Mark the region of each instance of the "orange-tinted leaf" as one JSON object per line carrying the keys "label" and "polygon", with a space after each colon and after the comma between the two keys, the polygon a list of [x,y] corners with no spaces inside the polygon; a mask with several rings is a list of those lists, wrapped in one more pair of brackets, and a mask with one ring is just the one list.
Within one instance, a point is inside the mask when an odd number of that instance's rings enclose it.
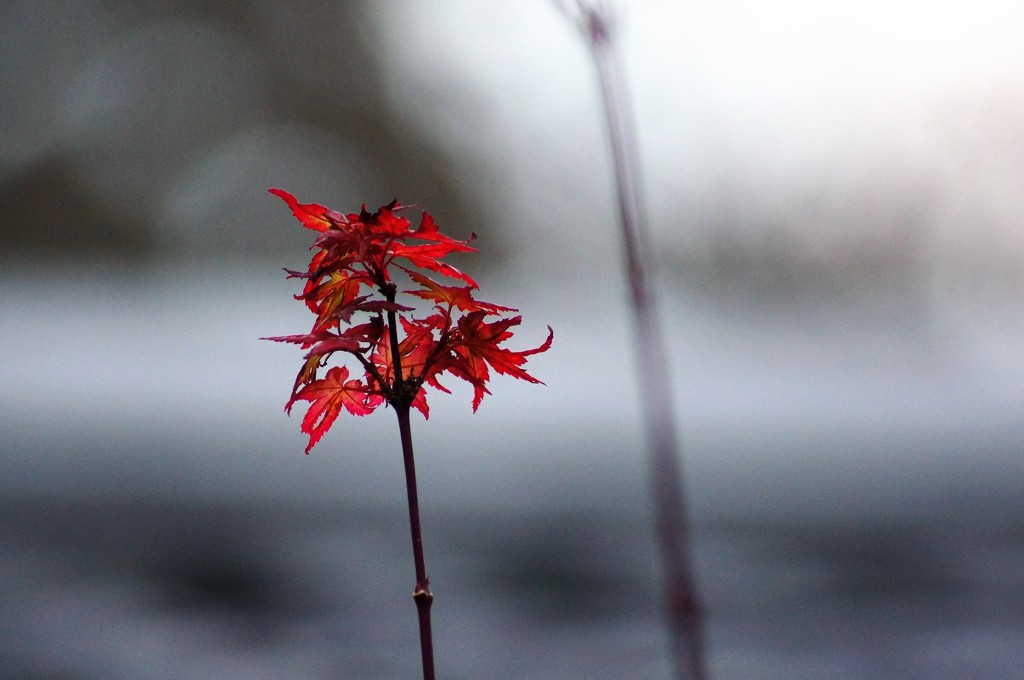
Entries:
{"label": "orange-tinted leaf", "polygon": [[339,319],[346,322],[343,311],[361,298],[357,295],[361,288],[360,283],[343,272],[332,272],[327,281],[318,285],[304,296],[307,302],[318,317],[314,327],[319,329],[336,325]]}
{"label": "orange-tinted leaf", "polygon": [[341,214],[317,204],[300,204],[292,194],[280,189],[273,188],[268,191],[285,201],[297,219],[310,229],[322,232],[328,230],[332,226],[346,223],[347,219]]}
{"label": "orange-tinted leaf", "polygon": [[293,384],[291,397],[285,406],[285,411],[290,415],[292,407],[296,400],[296,395],[302,386],[316,380],[317,378],[317,372],[321,363],[321,358],[318,356],[307,356],[305,361],[299,371]]}
{"label": "orange-tinted leaf", "polygon": [[[393,359],[389,333],[387,325],[385,324],[379,341],[371,358],[371,362],[378,367],[382,377],[390,384],[395,384],[395,363]],[[425,340],[406,338],[405,341],[399,343],[400,361],[403,380],[408,380],[418,376],[410,372],[410,368],[415,369],[417,365],[417,358],[409,359],[409,355],[415,351]],[[401,320],[404,325],[407,321],[403,318]],[[428,341],[429,337],[421,336]]]}

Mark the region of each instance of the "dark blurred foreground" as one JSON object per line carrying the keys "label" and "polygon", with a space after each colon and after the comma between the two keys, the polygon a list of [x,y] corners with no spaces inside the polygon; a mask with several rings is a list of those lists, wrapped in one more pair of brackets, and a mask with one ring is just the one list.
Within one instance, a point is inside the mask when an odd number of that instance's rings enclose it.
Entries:
{"label": "dark blurred foreground", "polygon": [[[388,414],[342,419],[311,456],[303,456],[297,417],[281,413],[300,353],[255,339],[306,325],[305,315],[280,277],[155,270],[143,275],[23,271],[4,280],[0,519],[0,676],[15,679],[399,678],[419,673],[407,522],[395,426]],[[666,297],[695,526],[699,582],[708,608],[711,668],[719,679],[1013,678],[1024,665],[1024,454],[1015,380],[905,318],[790,309],[739,315],[674,294]],[[633,387],[617,307],[575,292],[594,288],[585,280],[550,289],[497,281],[487,299],[519,302],[526,316],[521,345],[535,344],[551,321],[557,344],[533,366],[546,387],[500,381],[475,415],[465,391],[432,400],[432,419],[415,423],[428,569],[433,579],[438,666],[445,678],[663,678],[668,676]]]}
{"label": "dark blurred foreground", "polygon": [[[162,678],[390,678],[418,676],[406,519],[397,503],[370,507],[351,504],[179,503],[127,498],[82,500],[10,498],[0,506],[3,597],[0,657],[5,678],[129,679]],[[765,518],[737,516],[706,519],[697,526],[700,575],[710,613],[711,663],[718,678],[1014,678],[1022,668],[1024,520],[970,497],[957,510],[920,508],[921,516],[877,522],[817,517]],[[503,513],[474,509],[430,513],[427,549],[436,596],[435,633],[441,674],[450,678],[668,678],[656,603],[656,584],[646,526],[613,511]]]}

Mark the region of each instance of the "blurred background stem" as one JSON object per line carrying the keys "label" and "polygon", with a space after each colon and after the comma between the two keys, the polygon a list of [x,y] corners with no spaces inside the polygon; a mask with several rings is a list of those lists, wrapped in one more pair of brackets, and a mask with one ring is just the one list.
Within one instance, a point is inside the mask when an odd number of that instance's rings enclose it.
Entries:
{"label": "blurred background stem", "polygon": [[640,196],[637,147],[627,92],[616,62],[608,10],[579,0],[573,7],[561,2],[562,7],[579,25],[589,46],[601,92],[613,165],[628,282],[635,325],[635,340],[644,426],[648,441],[649,469],[657,539],[660,555],[671,654],[677,677],[681,680],[702,680],[706,678],[703,620],[692,566],[691,541],[669,373],[669,364],[656,308],[650,290],[645,266],[648,258],[644,240],[644,219]]}

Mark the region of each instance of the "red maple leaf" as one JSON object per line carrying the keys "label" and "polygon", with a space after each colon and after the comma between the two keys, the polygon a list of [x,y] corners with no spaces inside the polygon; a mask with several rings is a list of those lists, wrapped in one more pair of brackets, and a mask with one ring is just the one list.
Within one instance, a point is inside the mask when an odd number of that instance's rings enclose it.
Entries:
{"label": "red maple leaf", "polygon": [[476,287],[476,282],[467,274],[449,264],[440,262],[440,258],[452,252],[476,252],[476,250],[464,243],[452,240],[448,242],[414,245],[406,245],[402,243],[392,243],[390,250],[394,257],[402,257],[416,266],[431,270],[452,278],[460,278],[471,286]]}
{"label": "red maple leaf", "polygon": [[549,335],[542,345],[534,349],[516,352],[499,347],[499,344],[512,337],[513,333],[507,329],[521,323],[521,315],[488,323],[484,321],[485,311],[474,311],[458,319],[459,339],[451,346],[457,358],[448,369],[473,384],[475,389],[473,404],[474,412],[478,407],[484,394],[490,392],[485,388],[489,377],[488,365],[497,372],[533,383],[542,383],[522,369],[529,355],[546,351],[552,344],[553,332],[549,325]]}
{"label": "red maple leaf", "polygon": [[[425,211],[416,229],[398,212],[406,208],[395,200],[371,214],[363,205],[358,213],[342,214],[319,205],[299,203],[290,193],[274,188],[270,192],[283,199],[301,224],[319,233],[312,246],[315,251],[305,272],[287,270],[289,277],[305,279],[302,293],[297,295],[317,317],[309,333],[265,338],[298,345],[307,351],[286,406],[288,412],[296,401],[311,402],[300,429],[310,435],[307,454],[344,410],[364,416],[386,402],[398,408],[414,408],[429,417],[425,386],[448,392],[437,379],[447,372],[474,386],[473,410],[477,409],[487,389],[491,371],[536,383],[540,382],[523,369],[529,355],[548,350],[552,341],[552,331],[541,346],[518,353],[499,346],[514,335],[509,329],[521,323],[521,317],[500,318],[516,309],[474,299],[475,280],[441,259],[454,252],[475,252],[470,239],[461,241],[442,234],[433,218]],[[415,309],[396,302],[397,286],[392,282],[390,267],[404,271],[419,288],[403,292],[434,304],[433,311],[421,319],[405,315]],[[359,362],[365,378],[350,380],[347,366],[333,366],[322,379],[317,372],[338,352]],[[444,285],[398,262],[399,258],[410,265],[462,281],[465,285]],[[370,316],[366,322],[354,324],[356,314]],[[488,315],[500,317],[487,322]]]}
{"label": "red maple leaf", "polygon": [[417,272],[407,269],[405,270],[412,280],[422,286],[422,290],[408,290],[403,292],[425,299],[434,301],[449,316],[453,308],[463,311],[474,311],[481,310],[491,314],[517,311],[516,309],[476,300],[472,297],[472,291],[476,288],[475,284],[464,286],[447,286],[439,284],[428,277]]}
{"label": "red maple leaf", "polygon": [[331,426],[343,408],[354,415],[366,415],[372,412],[379,403],[380,398],[368,389],[361,380],[348,380],[349,372],[346,366],[338,366],[330,369],[325,376],[306,385],[296,394],[293,400],[303,400],[312,402],[303,420],[300,430],[310,436],[309,444],[306,448],[307,454]]}
{"label": "red maple leaf", "polygon": [[291,209],[293,213],[306,227],[318,231],[325,231],[335,225],[342,224],[347,221],[344,215],[317,204],[300,204],[293,195],[283,190],[274,188],[269,190],[269,192],[283,199]]}

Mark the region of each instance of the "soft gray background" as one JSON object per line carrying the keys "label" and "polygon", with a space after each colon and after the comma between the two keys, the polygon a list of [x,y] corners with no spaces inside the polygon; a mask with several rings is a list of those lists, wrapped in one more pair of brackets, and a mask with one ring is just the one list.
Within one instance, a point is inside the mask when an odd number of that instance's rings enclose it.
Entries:
{"label": "soft gray background", "polygon": [[[0,5],[0,676],[20,679],[417,677],[411,562],[397,434],[389,412],[342,420],[308,458],[297,418],[281,413],[301,354],[257,337],[300,332],[311,322],[279,268],[305,266],[309,238],[267,186],[346,211],[398,199],[425,206],[454,237],[476,231],[481,254],[460,261],[483,285],[482,298],[522,309],[519,347],[536,346],[552,324],[556,345],[529,365],[546,387],[499,380],[475,416],[466,389],[433,397],[431,421],[414,421],[441,678],[667,678],[633,361],[600,111],[584,47],[550,3],[454,0],[373,2],[11,2]],[[715,678],[1024,678],[1024,123],[1024,11],[1014,2],[686,3],[620,1],[622,58],[635,96],[661,305],[668,339],[696,538],[698,578],[709,612],[710,661]]]}

